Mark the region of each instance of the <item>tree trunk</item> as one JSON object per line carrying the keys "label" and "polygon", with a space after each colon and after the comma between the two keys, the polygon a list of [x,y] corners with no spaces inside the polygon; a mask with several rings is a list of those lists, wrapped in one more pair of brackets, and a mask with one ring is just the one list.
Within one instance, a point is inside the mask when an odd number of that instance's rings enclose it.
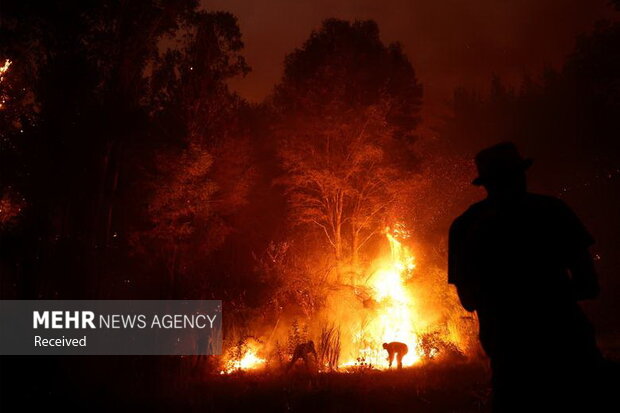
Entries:
{"label": "tree trunk", "polygon": [[334,245],[336,264],[336,279],[337,283],[342,283],[342,242],[341,223],[337,220],[334,230]]}
{"label": "tree trunk", "polygon": [[352,268],[355,273],[357,273],[359,268],[359,235],[358,231],[354,229],[353,231],[352,240]]}

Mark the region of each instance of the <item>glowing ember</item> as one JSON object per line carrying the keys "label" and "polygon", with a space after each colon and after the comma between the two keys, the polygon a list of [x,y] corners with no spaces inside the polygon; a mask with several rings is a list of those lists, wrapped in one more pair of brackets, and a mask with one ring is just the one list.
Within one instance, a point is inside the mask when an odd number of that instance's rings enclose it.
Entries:
{"label": "glowing ember", "polygon": [[0,82],[3,81],[5,75],[9,68],[12,63],[12,61],[8,59],[7,58],[2,66],[0,66]]}
{"label": "glowing ember", "polygon": [[[4,81],[5,75],[12,63],[12,61],[8,59],[6,59],[4,63],[0,68],[0,84]],[[7,98],[3,93],[1,96],[0,94],[0,110],[3,110],[6,102]]]}
{"label": "glowing ember", "polygon": [[407,239],[409,235],[401,224],[392,229],[386,228],[385,233],[390,245],[391,255],[368,280],[366,285],[371,291],[376,310],[371,317],[355,335],[354,340],[359,352],[357,360],[347,362],[343,366],[366,365],[382,369],[388,368],[387,352],[382,348],[382,344],[397,341],[407,344],[409,351],[403,360],[403,366],[411,366],[421,359],[422,354],[418,347],[418,338],[415,332],[415,312],[414,303],[409,289],[405,283],[411,279],[415,267],[414,258],[409,249],[401,243],[400,239]]}

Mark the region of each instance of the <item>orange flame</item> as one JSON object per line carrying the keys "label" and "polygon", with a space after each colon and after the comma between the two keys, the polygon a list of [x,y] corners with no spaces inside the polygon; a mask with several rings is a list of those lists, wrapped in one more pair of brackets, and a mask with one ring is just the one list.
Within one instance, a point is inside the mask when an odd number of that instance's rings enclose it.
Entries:
{"label": "orange flame", "polygon": [[[10,67],[12,63],[12,61],[8,59],[5,59],[4,65],[0,66],[0,85],[4,80],[5,76]],[[1,96],[0,97],[0,110],[3,110],[7,99],[7,97],[3,95]]]}
{"label": "orange flame", "polygon": [[12,63],[13,62],[9,59],[5,59],[4,65],[0,66],[0,83],[3,79],[4,81],[4,76],[8,70]]}
{"label": "orange flame", "polygon": [[363,362],[377,368],[383,369],[388,368],[387,353],[382,347],[382,343],[397,341],[407,344],[409,351],[403,360],[403,366],[410,366],[420,361],[422,355],[418,347],[418,338],[414,328],[416,324],[414,302],[410,290],[405,284],[411,277],[416,266],[414,257],[408,247],[404,246],[399,240],[408,238],[409,234],[402,225],[397,225],[392,229],[386,228],[385,233],[390,246],[391,255],[369,279],[366,286],[370,288],[373,300],[376,304],[376,311],[360,330],[354,335],[354,340],[359,349],[358,362],[352,361],[344,364],[345,367]]}
{"label": "orange flame", "polygon": [[220,374],[228,374],[232,373],[236,371],[240,371],[251,370],[261,368],[265,364],[266,360],[258,356],[258,352],[259,350],[257,344],[253,343],[249,343],[241,358],[230,358],[226,363],[225,370],[221,370]]}

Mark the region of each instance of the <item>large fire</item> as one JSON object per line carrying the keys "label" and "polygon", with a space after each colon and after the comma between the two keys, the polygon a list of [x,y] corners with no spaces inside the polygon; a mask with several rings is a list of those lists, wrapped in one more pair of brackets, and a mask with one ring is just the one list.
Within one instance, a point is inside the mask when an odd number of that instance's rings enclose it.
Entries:
{"label": "large fire", "polygon": [[402,244],[402,240],[409,238],[409,234],[402,225],[397,225],[393,228],[386,228],[385,233],[390,246],[391,253],[387,259],[382,260],[377,270],[371,275],[366,284],[370,291],[375,310],[369,318],[354,335],[355,344],[359,351],[359,355],[353,360],[346,362],[344,366],[357,365],[361,364],[383,369],[388,367],[387,352],[382,348],[382,344],[396,341],[407,344],[409,351],[403,360],[403,366],[409,366],[418,362],[422,355],[418,348],[418,338],[415,331],[415,312],[414,301],[407,283],[411,279],[416,266],[414,257],[409,248]]}
{"label": "large fire", "polygon": [[[408,352],[401,362],[404,367],[411,366],[423,360],[451,354],[460,338],[444,326],[442,330],[437,318],[429,317],[428,301],[418,302],[425,299],[413,287],[412,282],[417,272],[416,261],[409,244],[410,234],[403,225],[397,224],[383,230],[390,250],[376,260],[360,283],[337,289],[326,308],[327,317],[316,319],[334,326],[337,336],[337,361],[332,365],[323,360],[322,369],[340,368],[344,371],[353,371],[359,369],[375,369],[384,370],[389,368],[388,354],[382,343],[399,342],[407,344]],[[266,353],[263,342],[255,341],[244,343],[228,355],[222,374],[242,370],[251,370],[265,367],[267,361],[259,356]],[[303,339],[314,339],[319,353],[326,354],[324,330],[319,337],[316,327],[314,335]],[[428,288],[428,284],[421,284],[419,288]],[[396,367],[398,361],[394,360],[392,367]],[[435,335],[442,331],[441,336]]]}

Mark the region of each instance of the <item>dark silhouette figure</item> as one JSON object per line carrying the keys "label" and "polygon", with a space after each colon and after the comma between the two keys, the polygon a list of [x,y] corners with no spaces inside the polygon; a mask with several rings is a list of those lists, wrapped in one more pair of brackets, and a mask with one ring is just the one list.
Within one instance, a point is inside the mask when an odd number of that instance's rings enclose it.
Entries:
{"label": "dark silhouette figure", "polygon": [[408,347],[405,343],[399,342],[391,342],[389,343],[383,343],[383,348],[388,351],[388,356],[389,366],[391,369],[395,356],[397,363],[398,369],[402,369],[402,360],[404,356],[408,353]]}
{"label": "dark silhouette figure", "polygon": [[489,194],[486,199],[473,205],[452,224],[449,243],[449,282],[455,285],[464,309],[477,312],[480,325],[480,341],[491,362],[494,411],[539,411],[546,409],[576,408],[591,411],[596,400],[597,378],[602,359],[596,346],[593,329],[576,301],[597,297],[599,287],[588,247],[595,242],[575,215],[562,200],[527,192],[525,171],[533,162],[529,159],[523,159],[513,143],[502,143],[482,151],[475,157],[479,176],[473,181],[473,185],[483,185]]}
{"label": "dark silhouette figure", "polygon": [[295,348],[293,355],[287,369],[288,370],[293,367],[297,360],[302,359],[307,369],[310,370],[310,361],[309,357],[312,353],[316,362],[318,358],[315,348],[314,343],[311,339],[310,341],[298,344]]}

